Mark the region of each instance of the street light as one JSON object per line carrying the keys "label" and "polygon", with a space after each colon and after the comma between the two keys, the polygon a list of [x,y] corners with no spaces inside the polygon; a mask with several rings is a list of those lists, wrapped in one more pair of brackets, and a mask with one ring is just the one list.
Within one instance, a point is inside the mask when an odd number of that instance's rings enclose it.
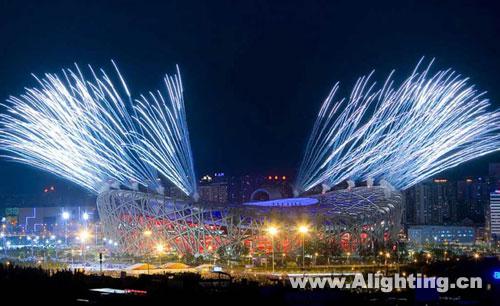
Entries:
{"label": "street light", "polygon": [[70,213],[66,211],[64,211],[63,213],[62,211],[62,216],[63,220],[68,220],[70,217]]}
{"label": "street light", "polygon": [[276,235],[278,232],[278,231],[277,227],[273,226],[270,226],[267,230],[268,233],[272,236]]}
{"label": "street light", "polygon": [[156,250],[158,254],[159,258],[159,263],[161,267],[162,262],[161,264],[161,256],[165,248],[163,244],[159,243],[157,244],[156,245]]}
{"label": "street light", "polygon": [[84,212],[82,216],[83,220],[85,221],[89,220],[89,214],[86,212]]}
{"label": "street light", "polygon": [[386,266],[388,262],[388,258],[389,260],[391,256],[389,252],[386,252],[385,255],[385,264]]}
{"label": "street light", "polygon": [[64,220],[65,232],[65,244],[67,247],[67,240],[68,236],[67,229],[67,222],[70,218],[70,213],[66,211],[63,211],[62,214],[62,219]]}
{"label": "street light", "polygon": [[150,230],[145,230],[143,233],[144,236],[146,237],[150,237],[152,235],[152,231]]}
{"label": "street light", "polygon": [[476,264],[480,256],[478,253],[474,253],[474,255],[473,255],[476,262]]}
{"label": "street light", "polygon": [[430,260],[432,257],[431,253],[427,253],[426,256],[427,260],[426,263],[428,264]]}
{"label": "street light", "polygon": [[85,260],[85,243],[90,237],[90,233],[85,229],[81,231],[80,232],[78,236],[81,242],[82,250],[82,256],[84,262]]}
{"label": "street light", "polygon": [[[147,229],[143,231],[143,236],[147,238],[151,237],[152,235],[152,231],[148,229]],[[149,266],[150,264],[149,251],[146,256],[147,263],[146,264],[147,266],[148,276],[150,271]]]}
{"label": "street light", "polygon": [[275,265],[274,244],[274,236],[277,235],[278,231],[278,228],[274,226],[269,226],[267,229],[267,231],[271,238],[272,248],[272,271],[273,275],[275,271]]}
{"label": "street light", "polygon": [[90,233],[86,230],[82,230],[79,234],[79,238],[82,243],[83,243],[90,237]]}
{"label": "street light", "polygon": [[156,247],[157,252],[161,253],[162,252],[164,251],[164,246],[161,244],[157,244]]}
{"label": "street light", "polygon": [[298,231],[301,235],[302,251],[302,267],[304,270],[305,266],[305,236],[309,231],[309,227],[306,225],[301,225],[298,227]]}

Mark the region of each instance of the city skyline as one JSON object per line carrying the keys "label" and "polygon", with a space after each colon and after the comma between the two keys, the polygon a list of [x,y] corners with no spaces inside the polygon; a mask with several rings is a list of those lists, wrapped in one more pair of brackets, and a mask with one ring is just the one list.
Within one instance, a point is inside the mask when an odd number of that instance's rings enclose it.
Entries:
{"label": "city skyline", "polygon": [[[48,186],[57,186],[67,191],[67,195],[82,196],[87,196],[89,199],[93,197],[92,194],[77,185],[67,181],[50,173],[36,169],[27,165],[21,165],[13,163],[8,163],[12,165],[16,165],[15,169],[21,168],[20,173],[28,172],[32,175],[38,178],[29,186],[21,186],[17,180],[12,184],[5,184],[0,187],[0,191],[5,196],[10,196],[21,195],[24,197],[29,197],[36,198],[44,195],[43,191]],[[488,177],[488,165],[498,163],[494,157],[490,156],[485,156],[454,168],[448,169],[426,180],[431,181],[436,178],[444,178],[452,180],[458,180],[477,177]],[[269,176],[281,175],[286,175],[288,179],[292,178],[296,174],[292,171],[267,171],[259,172],[255,171],[241,172],[228,172],[218,168],[213,170],[197,175],[198,182],[202,182],[205,175],[213,175],[220,172],[225,173],[226,177],[241,177],[248,176],[265,178]],[[23,182],[22,176],[18,179]],[[492,155],[496,155],[494,152]]]}
{"label": "city skyline", "polygon": [[188,305],[233,305],[240,302],[267,305],[497,305],[500,294],[500,85],[500,13],[496,1],[431,1],[363,2],[314,0],[225,2],[194,0],[176,1],[0,0],[0,277],[0,288],[13,303],[80,305],[161,305],[178,300]]}

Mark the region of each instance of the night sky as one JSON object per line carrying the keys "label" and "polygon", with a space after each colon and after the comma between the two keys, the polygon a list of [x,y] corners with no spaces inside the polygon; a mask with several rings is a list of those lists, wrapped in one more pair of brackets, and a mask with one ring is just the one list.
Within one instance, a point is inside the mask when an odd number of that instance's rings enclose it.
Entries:
{"label": "night sky", "polygon": [[[29,1],[0,1],[0,100],[4,101],[10,95],[20,94],[25,86],[36,85],[30,73],[56,72],[77,62],[82,66],[90,64],[112,71],[110,59],[116,60],[134,96],[163,87],[162,79],[165,72],[174,72],[175,64],[179,64],[183,77],[188,120],[197,175],[218,170],[236,174],[249,173],[293,173],[300,161],[307,138],[320,105],[334,83],[340,81],[345,95],[358,77],[376,68],[376,78],[383,80],[392,69],[397,69],[395,79],[400,80],[406,77],[421,57],[436,58],[435,68],[452,67],[487,92],[495,108],[500,105],[500,38],[500,11],[493,1],[398,1],[406,4],[368,5],[361,3],[322,1],[233,1],[219,2],[163,1],[162,5],[140,1],[62,1],[46,1],[42,4]],[[0,193],[38,193],[46,185],[72,185],[38,170],[4,161],[0,162]],[[486,173],[488,161],[500,161],[498,154],[469,163],[454,172],[462,175]]]}

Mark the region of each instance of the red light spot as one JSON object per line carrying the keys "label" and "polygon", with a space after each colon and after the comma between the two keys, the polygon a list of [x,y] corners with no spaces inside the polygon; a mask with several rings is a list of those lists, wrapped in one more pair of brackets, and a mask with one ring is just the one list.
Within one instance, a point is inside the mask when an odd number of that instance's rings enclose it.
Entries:
{"label": "red light spot", "polygon": [[44,192],[47,193],[48,191],[48,189],[44,189]]}
{"label": "red light spot", "polygon": [[272,180],[272,176],[268,176],[268,180]]}

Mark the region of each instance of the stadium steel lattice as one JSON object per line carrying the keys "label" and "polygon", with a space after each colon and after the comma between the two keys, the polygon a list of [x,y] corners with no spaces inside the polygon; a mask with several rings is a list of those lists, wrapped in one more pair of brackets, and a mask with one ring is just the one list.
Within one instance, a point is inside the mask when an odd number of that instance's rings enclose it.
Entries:
{"label": "stadium steel lattice", "polygon": [[[220,207],[198,201],[198,192],[190,143],[180,73],[165,77],[166,94],[158,90],[134,100],[121,74],[113,62],[119,86],[114,87],[112,79],[102,70],[89,69],[91,77],[88,81],[79,68],[63,70],[61,76],[49,74],[37,79],[38,86],[17,97],[10,97],[5,105],[6,112],[0,115],[0,146],[9,159],[31,165],[63,177],[98,195],[97,205],[107,235],[119,241],[124,253],[145,254],[151,251],[152,243],[164,243],[180,254],[205,254],[222,251],[236,254],[245,248],[266,251],[265,226],[278,222],[283,229],[281,239],[294,249],[293,227],[301,220],[310,223],[318,237],[354,251],[393,239],[399,227],[401,212],[401,190],[442,171],[474,158],[500,149],[500,111],[488,111],[489,101],[464,78],[450,70],[440,71],[430,76],[430,65],[419,72],[419,65],[405,81],[396,86],[390,77],[380,86],[370,80],[373,73],[359,79],[349,97],[333,101],[339,87],[337,83],[321,107],[306,148],[294,187],[295,198],[250,203]],[[186,199],[172,199],[165,196],[160,177],[167,179],[186,195]],[[332,187],[347,181],[348,189],[331,191]],[[319,195],[311,192],[320,186],[323,190]],[[366,187],[355,187],[359,181],[366,182]]]}
{"label": "stadium steel lattice", "polygon": [[401,213],[401,193],[384,187],[374,186],[371,187],[359,187],[331,192],[306,198],[279,199],[261,202],[252,202],[242,205],[207,206],[202,203],[193,203],[153,194],[134,191],[115,190],[100,194],[98,200],[101,218],[103,224],[112,225],[106,227],[106,236],[118,242],[126,253],[145,255],[154,251],[154,246],[160,244],[181,254],[210,255],[215,251],[222,250],[227,254],[239,254],[245,249],[251,253],[269,251],[269,239],[266,239],[265,228],[271,224],[280,224],[280,240],[288,242],[287,250],[300,247],[296,232],[297,222],[307,222],[315,234],[320,238],[342,246],[344,250],[355,252],[362,248],[373,248],[373,243],[384,244],[389,237],[395,237],[399,228]]}

